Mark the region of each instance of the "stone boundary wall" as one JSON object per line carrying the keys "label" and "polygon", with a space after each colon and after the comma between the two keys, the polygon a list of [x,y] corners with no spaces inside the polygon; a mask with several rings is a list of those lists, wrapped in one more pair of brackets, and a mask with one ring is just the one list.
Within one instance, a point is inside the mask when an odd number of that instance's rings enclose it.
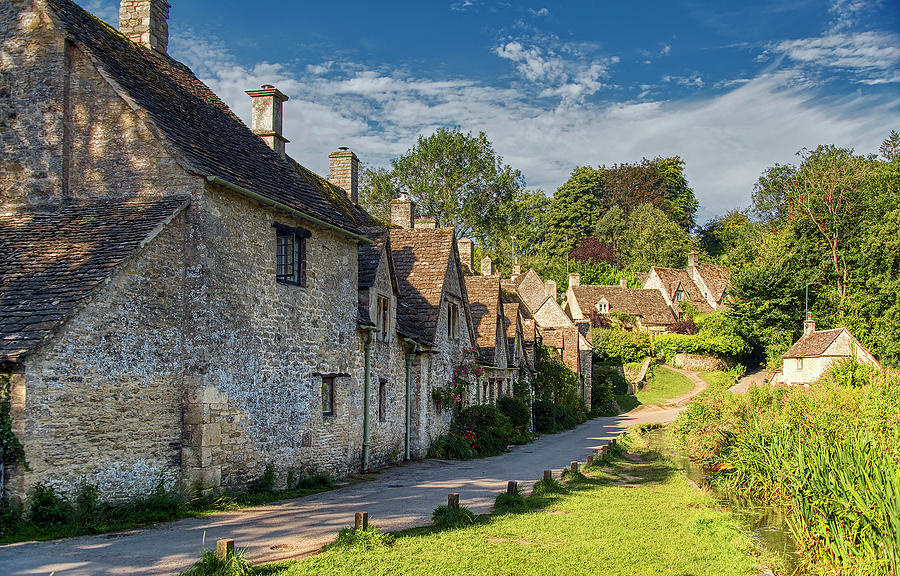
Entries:
{"label": "stone boundary wall", "polygon": [[674,365],[683,369],[693,371],[709,371],[726,370],[730,368],[729,364],[725,361],[713,356],[680,353],[675,356]]}

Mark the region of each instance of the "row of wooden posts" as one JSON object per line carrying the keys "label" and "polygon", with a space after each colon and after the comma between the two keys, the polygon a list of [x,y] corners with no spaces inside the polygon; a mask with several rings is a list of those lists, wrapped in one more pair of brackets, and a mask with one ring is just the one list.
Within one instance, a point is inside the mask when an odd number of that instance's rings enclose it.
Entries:
{"label": "row of wooden posts", "polygon": [[[216,545],[216,556],[223,560],[234,554],[235,546],[233,539],[218,539]],[[368,512],[356,512],[355,516],[354,529],[358,531],[367,529],[368,525]],[[596,455],[596,459],[603,459],[607,454],[611,448],[617,444],[617,439],[613,438],[607,444],[598,449]],[[449,493],[447,507],[454,510],[459,508],[459,493]],[[512,495],[516,494],[518,489],[518,483],[515,481],[509,481],[507,485],[507,494]],[[553,477],[553,470],[543,470],[543,480],[550,481]],[[573,472],[578,472],[580,463],[576,461],[571,461],[569,469]],[[587,455],[585,463],[586,466],[591,466],[594,461],[595,455]]]}

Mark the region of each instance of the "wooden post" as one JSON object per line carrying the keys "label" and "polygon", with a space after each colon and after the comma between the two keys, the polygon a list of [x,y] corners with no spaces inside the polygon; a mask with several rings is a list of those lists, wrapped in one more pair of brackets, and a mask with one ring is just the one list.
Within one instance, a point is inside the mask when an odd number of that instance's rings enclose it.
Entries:
{"label": "wooden post", "polygon": [[592,455],[587,455],[586,460],[586,466],[592,466],[594,458],[594,456]]}
{"label": "wooden post", "polygon": [[543,475],[543,480],[548,481],[548,482],[552,480],[552,470],[544,470]]}
{"label": "wooden post", "polygon": [[357,512],[355,515],[355,523],[354,528],[358,531],[366,530],[368,526],[368,512]]}
{"label": "wooden post", "polygon": [[515,481],[509,481],[507,487],[507,494],[511,496],[517,493],[517,482]]}
{"label": "wooden post", "polygon": [[459,493],[452,493],[448,495],[448,508],[455,510],[459,508]]}
{"label": "wooden post", "polygon": [[225,560],[234,555],[235,545],[233,539],[219,539],[216,543],[216,555],[219,560]]}
{"label": "wooden post", "polygon": [[570,468],[572,472],[578,472],[579,467],[579,463],[576,461],[572,461],[570,464]]}

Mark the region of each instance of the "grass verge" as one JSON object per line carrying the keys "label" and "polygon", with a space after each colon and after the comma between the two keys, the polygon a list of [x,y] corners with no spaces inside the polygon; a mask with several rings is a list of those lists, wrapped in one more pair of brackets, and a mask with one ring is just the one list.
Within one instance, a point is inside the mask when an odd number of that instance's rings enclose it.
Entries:
{"label": "grass verge", "polygon": [[714,498],[696,489],[674,465],[648,449],[639,435],[625,439],[623,450],[561,483],[539,484],[533,494],[524,499],[529,510],[515,515],[499,509],[494,515],[481,515],[471,524],[456,529],[420,528],[397,533],[393,546],[366,551],[331,548],[321,554],[296,562],[256,566],[253,573],[258,576],[343,575],[361,574],[372,575],[402,574],[415,575],[569,575],[586,573],[636,575],[678,574],[757,575],[759,568],[756,545],[740,531],[727,514],[716,510]]}
{"label": "grass verge", "polygon": [[651,378],[647,381],[642,389],[636,393],[637,400],[642,404],[657,404],[693,390],[694,385],[690,380],[681,374],[665,366],[657,366]]}

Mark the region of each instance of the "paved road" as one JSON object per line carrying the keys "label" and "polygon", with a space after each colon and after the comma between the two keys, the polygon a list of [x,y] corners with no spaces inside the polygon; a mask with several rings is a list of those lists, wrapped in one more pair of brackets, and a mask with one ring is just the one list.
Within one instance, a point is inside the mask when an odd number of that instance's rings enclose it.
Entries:
{"label": "paved road", "polygon": [[496,494],[505,489],[508,480],[517,480],[526,488],[541,476],[544,469],[560,470],[574,460],[581,461],[607,441],[635,424],[672,421],[688,398],[700,392],[706,385],[692,373],[682,372],[698,385],[693,391],[670,401],[664,406],[642,406],[627,414],[590,420],[573,430],[541,437],[533,443],[495,457],[466,462],[429,460],[414,462],[385,470],[372,481],[362,482],[317,495],[233,512],[183,520],[119,534],[83,537],[40,543],[28,543],[0,546],[0,573],[11,576],[28,575],[84,576],[105,575],[157,575],[174,574],[184,569],[197,559],[202,548],[213,546],[217,538],[234,538],[238,547],[245,548],[248,559],[254,562],[272,561],[295,557],[312,552],[333,540],[338,530],[352,524],[355,511],[368,511],[371,521],[382,529],[393,530],[429,524],[432,510],[446,501],[446,493],[459,492],[461,503],[477,513],[489,512]]}

